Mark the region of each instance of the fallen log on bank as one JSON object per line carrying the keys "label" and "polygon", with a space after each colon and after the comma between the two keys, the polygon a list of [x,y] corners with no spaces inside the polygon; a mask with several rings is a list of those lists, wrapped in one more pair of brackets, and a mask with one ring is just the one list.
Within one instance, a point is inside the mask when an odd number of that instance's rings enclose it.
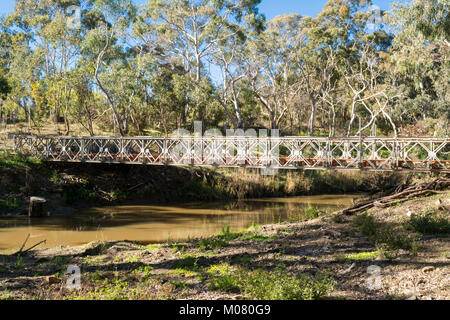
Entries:
{"label": "fallen log on bank", "polygon": [[436,191],[442,190],[450,188],[450,177],[440,177],[431,182],[418,183],[408,187],[405,185],[401,185],[397,187],[394,194],[376,199],[369,200],[363,201],[350,208],[344,209],[342,213],[349,215],[361,212],[369,209],[373,207],[383,208],[409,200],[416,197],[421,196],[431,195],[436,193]]}

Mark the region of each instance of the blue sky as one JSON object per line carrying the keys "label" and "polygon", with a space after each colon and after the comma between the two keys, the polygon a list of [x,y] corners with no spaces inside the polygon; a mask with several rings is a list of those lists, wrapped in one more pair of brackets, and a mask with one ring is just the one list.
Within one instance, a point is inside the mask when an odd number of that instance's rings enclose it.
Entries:
{"label": "blue sky", "polygon": [[[267,20],[270,20],[274,17],[281,14],[296,13],[309,16],[316,16],[321,10],[327,0],[263,0],[259,7],[261,12],[265,15]],[[0,0],[0,15],[5,16],[14,10],[15,0]],[[373,4],[379,6],[381,10],[389,10],[393,1],[394,0],[373,0]],[[133,0],[138,4],[146,2],[148,0]]]}

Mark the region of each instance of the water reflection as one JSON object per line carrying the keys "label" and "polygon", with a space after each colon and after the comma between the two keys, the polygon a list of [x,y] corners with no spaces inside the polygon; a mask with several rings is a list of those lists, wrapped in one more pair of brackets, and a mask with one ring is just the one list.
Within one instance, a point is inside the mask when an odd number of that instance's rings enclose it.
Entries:
{"label": "water reflection", "polygon": [[96,240],[131,240],[147,242],[158,242],[208,236],[215,234],[225,226],[230,226],[232,230],[240,230],[248,227],[253,223],[262,225],[284,221],[292,221],[302,219],[306,208],[311,206],[324,212],[330,212],[341,209],[350,205],[356,195],[321,195],[284,198],[251,199],[239,201],[205,203],[197,202],[173,205],[132,205],[96,208],[63,217],[54,217],[31,220],[25,217],[10,219],[0,219],[0,252],[5,253],[13,252],[19,248],[27,235],[30,234],[29,244],[47,239],[45,246],[49,247],[59,245],[77,245]]}

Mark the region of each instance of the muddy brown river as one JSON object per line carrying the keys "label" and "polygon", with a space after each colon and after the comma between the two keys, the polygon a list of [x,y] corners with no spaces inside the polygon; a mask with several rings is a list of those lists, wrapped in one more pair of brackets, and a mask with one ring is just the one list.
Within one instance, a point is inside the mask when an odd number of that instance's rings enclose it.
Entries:
{"label": "muddy brown river", "polygon": [[42,240],[47,240],[39,248],[61,245],[80,245],[96,240],[110,241],[115,240],[130,240],[148,243],[164,242],[170,240],[183,240],[191,238],[211,236],[221,231],[224,227],[228,226],[234,231],[245,229],[254,224],[262,225],[286,221],[297,221],[304,218],[305,210],[313,208],[328,213],[350,206],[357,195],[319,195],[282,198],[248,199],[239,201],[217,202],[204,203],[196,202],[172,205],[127,205],[95,208],[75,213],[68,216],[61,216],[28,219],[28,217],[0,218],[0,253],[11,253],[17,251],[29,233],[30,235],[26,248]]}

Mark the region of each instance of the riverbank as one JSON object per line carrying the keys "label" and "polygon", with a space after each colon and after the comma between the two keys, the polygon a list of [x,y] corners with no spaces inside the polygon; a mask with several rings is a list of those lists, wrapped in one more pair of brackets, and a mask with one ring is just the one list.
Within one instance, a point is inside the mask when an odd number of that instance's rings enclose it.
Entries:
{"label": "riverbank", "polygon": [[399,184],[421,179],[430,179],[434,174],[414,174],[391,172],[327,171],[282,171],[272,176],[261,175],[259,169],[231,168],[154,166],[109,164],[67,163],[56,163],[44,162],[35,158],[0,151],[0,215],[27,214],[30,196],[38,196],[47,199],[49,214],[69,214],[78,209],[95,206],[103,206],[127,203],[166,203],[173,202],[206,201],[253,198],[324,194],[359,193],[373,194],[387,192]]}
{"label": "riverbank", "polygon": [[[450,299],[450,220],[450,190],[443,190],[431,196],[415,198],[383,209],[373,208],[360,214],[346,215],[341,211],[324,215],[311,209],[307,220],[259,226],[255,225],[241,232],[233,232],[225,227],[218,235],[209,238],[159,244],[145,244],[127,241],[95,242],[80,247],[58,247],[30,251],[20,256],[1,256],[0,285],[2,299],[421,299]],[[68,265],[80,266],[81,273],[81,290],[68,290],[66,286]]]}

